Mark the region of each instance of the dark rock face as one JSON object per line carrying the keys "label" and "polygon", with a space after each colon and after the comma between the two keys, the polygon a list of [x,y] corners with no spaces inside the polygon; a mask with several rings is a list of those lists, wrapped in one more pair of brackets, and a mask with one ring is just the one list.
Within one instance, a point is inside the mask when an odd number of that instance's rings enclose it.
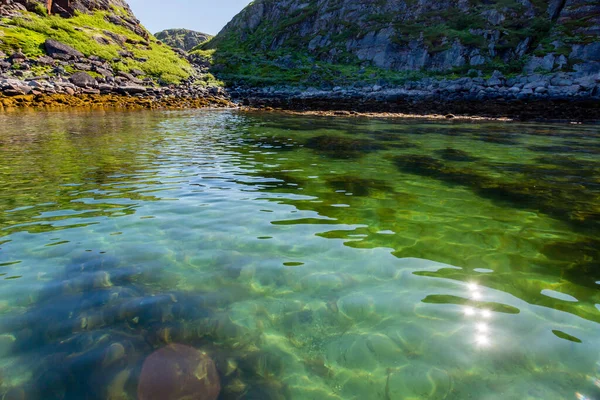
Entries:
{"label": "dark rock face", "polygon": [[216,400],[220,391],[220,380],[213,360],[207,355],[194,348],[179,344],[171,344],[153,353],[144,361],[138,387],[138,399],[143,400],[183,400],[187,399],[204,400]]}
{"label": "dark rock face", "polygon": [[54,14],[65,15],[72,14],[72,10],[70,6],[70,0],[47,0],[47,9],[49,14]]}
{"label": "dark rock face", "polygon": [[213,37],[207,34],[185,29],[168,29],[155,34],[155,37],[166,45],[183,50],[189,51],[198,45],[205,42]]}
{"label": "dark rock face", "polygon": [[249,5],[226,26],[208,46],[241,53],[242,49],[263,53],[279,50],[305,54],[318,60],[336,63],[364,63],[390,70],[410,70],[445,71],[464,68],[478,68],[495,63],[503,63],[517,72],[524,69],[531,73],[541,71],[578,71],[593,73],[600,71],[598,44],[600,40],[600,5],[597,0],[555,0],[543,2],[525,0],[512,2],[451,0],[401,0],[388,2],[349,0],[322,0],[316,1],[284,0],[280,1],[258,0]]}
{"label": "dark rock face", "polygon": [[44,44],[47,53],[50,57],[57,58],[64,58],[64,56],[75,57],[83,57],[83,54],[77,50],[67,45],[52,39],[47,39]]}
{"label": "dark rock face", "polygon": [[0,0],[0,16],[11,17],[17,15],[22,11],[26,11],[25,5],[13,0]]}

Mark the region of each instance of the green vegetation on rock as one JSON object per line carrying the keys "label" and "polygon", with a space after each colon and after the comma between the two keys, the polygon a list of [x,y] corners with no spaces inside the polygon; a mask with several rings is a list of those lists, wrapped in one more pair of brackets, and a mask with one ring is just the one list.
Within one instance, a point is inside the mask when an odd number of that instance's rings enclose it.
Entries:
{"label": "green vegetation on rock", "polygon": [[472,74],[485,76],[497,69],[506,75],[527,72],[583,71],[590,73],[600,71],[599,60],[592,55],[600,52],[598,33],[600,26],[600,15],[594,0],[575,0],[571,2],[533,0],[526,3],[516,0],[468,1],[460,2],[449,0],[422,2],[403,0],[396,2],[363,2],[354,0],[290,1],[257,0],[244,9],[215,38],[200,46],[203,50],[214,49],[215,70],[223,79],[251,84],[336,85],[379,82],[392,84],[417,76],[451,77]]}
{"label": "green vegetation on rock", "polygon": [[155,34],[155,37],[166,45],[183,50],[188,51],[212,38],[214,36],[186,29],[167,29]]}
{"label": "green vegetation on rock", "polygon": [[[36,58],[44,55],[44,41],[49,38],[62,42],[81,52],[86,56],[97,56],[111,63],[116,70],[127,72],[137,68],[150,76],[167,83],[176,83],[189,77],[192,72],[190,64],[167,46],[159,44],[152,36],[147,40],[125,27],[109,22],[107,18],[111,13],[107,11],[97,11],[92,14],[76,13],[72,18],[63,18],[59,16],[44,16],[31,12],[25,12],[20,16],[13,18],[5,18],[0,29],[0,50],[9,54],[20,49],[27,57]],[[129,52],[133,57],[123,57],[119,52]]]}

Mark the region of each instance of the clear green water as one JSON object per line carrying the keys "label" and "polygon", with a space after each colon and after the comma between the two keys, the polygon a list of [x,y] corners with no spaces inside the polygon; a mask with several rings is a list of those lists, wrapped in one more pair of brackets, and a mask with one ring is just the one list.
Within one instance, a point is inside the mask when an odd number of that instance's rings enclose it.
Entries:
{"label": "clear green water", "polygon": [[187,344],[208,352],[217,363],[225,399],[600,399],[600,135],[598,126],[315,118],[209,111],[196,112],[0,114],[0,394],[8,398],[47,399],[134,399],[143,358],[168,342]]}

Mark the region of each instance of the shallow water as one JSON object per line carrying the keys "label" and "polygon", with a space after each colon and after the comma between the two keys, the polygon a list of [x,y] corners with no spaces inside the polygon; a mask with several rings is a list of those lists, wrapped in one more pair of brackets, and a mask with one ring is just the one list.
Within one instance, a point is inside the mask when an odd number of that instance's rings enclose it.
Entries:
{"label": "shallow water", "polygon": [[0,114],[0,394],[8,398],[47,399],[135,399],[143,360],[168,342],[189,345],[205,351],[215,360],[221,381],[221,399],[600,399],[600,134],[597,126],[326,118],[239,113],[228,111]]}

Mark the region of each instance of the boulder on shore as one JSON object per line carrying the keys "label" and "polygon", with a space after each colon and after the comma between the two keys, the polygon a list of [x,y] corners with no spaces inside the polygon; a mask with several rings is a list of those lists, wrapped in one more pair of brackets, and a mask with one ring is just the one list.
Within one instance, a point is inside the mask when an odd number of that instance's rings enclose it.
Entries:
{"label": "boulder on shore", "polygon": [[73,57],[84,57],[83,53],[65,44],[52,39],[47,39],[44,44],[46,51],[48,55],[54,58],[56,56],[63,57],[66,55]]}
{"label": "boulder on shore", "polygon": [[85,72],[78,72],[70,76],[70,81],[75,85],[82,88],[87,87],[93,87],[97,86],[97,81],[90,75]]}

